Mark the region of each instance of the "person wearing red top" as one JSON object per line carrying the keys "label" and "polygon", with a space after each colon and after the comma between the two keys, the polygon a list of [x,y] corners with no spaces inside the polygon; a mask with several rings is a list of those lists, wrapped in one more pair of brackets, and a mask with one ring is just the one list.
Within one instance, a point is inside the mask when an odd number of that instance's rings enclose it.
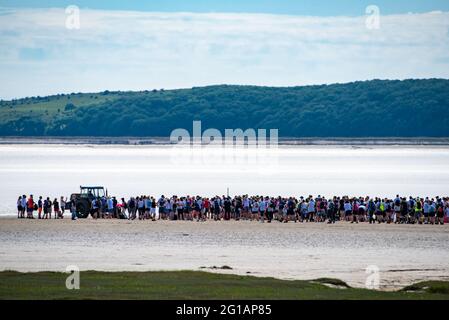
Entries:
{"label": "person wearing red top", "polygon": [[207,198],[205,198],[204,202],[203,200],[203,204],[205,215],[205,217],[210,219],[211,218],[210,203],[209,199]]}
{"label": "person wearing red top", "polygon": [[34,205],[33,195],[30,195],[30,196],[27,201],[27,218],[31,219],[35,218],[33,216],[33,212],[35,204]]}

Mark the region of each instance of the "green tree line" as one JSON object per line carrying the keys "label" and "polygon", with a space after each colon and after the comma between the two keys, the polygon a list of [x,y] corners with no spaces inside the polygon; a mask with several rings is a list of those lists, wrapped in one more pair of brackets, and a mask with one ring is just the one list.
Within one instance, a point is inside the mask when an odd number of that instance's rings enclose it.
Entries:
{"label": "green tree line", "polygon": [[217,128],[223,132],[227,128],[279,129],[279,137],[449,137],[449,80],[437,79],[422,80],[377,80],[340,84],[292,87],[269,87],[222,85],[174,90],[158,90],[135,92],[109,92],[50,96],[29,98],[0,102],[0,135],[5,136],[168,136],[174,128],[184,128],[191,130],[193,120],[201,120],[203,128]]}

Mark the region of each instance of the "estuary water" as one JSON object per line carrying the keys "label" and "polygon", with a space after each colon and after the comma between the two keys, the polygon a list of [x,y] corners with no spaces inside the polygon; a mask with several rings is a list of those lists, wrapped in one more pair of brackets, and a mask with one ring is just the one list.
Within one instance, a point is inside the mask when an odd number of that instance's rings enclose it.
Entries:
{"label": "estuary water", "polygon": [[10,144],[0,146],[0,215],[14,215],[18,195],[27,194],[55,197],[66,196],[79,191],[79,185],[101,185],[106,187],[110,195],[129,197],[133,195],[198,195],[210,196],[228,194],[291,195],[320,195],[393,196],[397,194],[419,196],[449,195],[449,147],[439,146],[284,146],[262,149],[238,147],[234,148],[175,146],[57,145]]}

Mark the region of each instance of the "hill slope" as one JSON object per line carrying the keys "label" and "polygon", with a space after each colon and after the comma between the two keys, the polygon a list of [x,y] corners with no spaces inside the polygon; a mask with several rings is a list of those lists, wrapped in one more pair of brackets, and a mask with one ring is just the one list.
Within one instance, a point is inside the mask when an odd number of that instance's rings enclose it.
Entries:
{"label": "hill slope", "polygon": [[174,128],[185,128],[191,131],[193,120],[201,120],[203,128],[216,128],[222,131],[226,128],[266,128],[278,128],[280,137],[449,137],[449,80],[430,79],[397,81],[377,80],[344,84],[280,88],[267,87],[222,85],[188,89],[135,92],[115,92],[89,93],[28,98],[17,100],[0,102],[0,136],[168,136]]}

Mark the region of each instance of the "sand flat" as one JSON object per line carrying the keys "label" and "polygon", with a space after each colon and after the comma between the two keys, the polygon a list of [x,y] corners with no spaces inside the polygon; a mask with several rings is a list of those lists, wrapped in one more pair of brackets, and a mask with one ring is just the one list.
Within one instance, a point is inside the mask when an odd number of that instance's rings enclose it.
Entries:
{"label": "sand flat", "polygon": [[69,219],[59,220],[20,220],[13,218],[0,218],[0,270],[37,271],[64,271],[68,265],[76,265],[82,270],[117,271],[176,270],[200,270],[214,266],[230,266],[233,270],[215,270],[215,272],[269,276],[284,279],[313,279],[321,277],[339,278],[356,287],[364,287],[367,278],[366,267],[377,266],[379,270],[380,287],[384,290],[396,289],[415,282],[430,279],[449,280],[449,225],[440,226],[422,225],[376,225],[362,224],[354,225],[344,222],[333,225],[318,223],[293,223],[283,224],[275,222],[271,224],[245,221],[215,222],[195,222],[103,220],[86,219],[73,222]]}

